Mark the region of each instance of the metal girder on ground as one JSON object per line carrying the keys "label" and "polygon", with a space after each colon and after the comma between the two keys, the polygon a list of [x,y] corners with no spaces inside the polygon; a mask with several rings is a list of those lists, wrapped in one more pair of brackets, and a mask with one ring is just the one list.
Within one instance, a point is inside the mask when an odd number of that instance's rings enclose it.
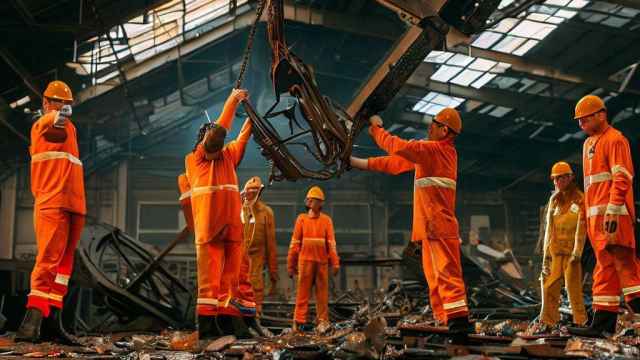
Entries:
{"label": "metal girder on ground", "polygon": [[0,55],[4,60],[21,78],[25,84],[31,91],[36,96],[41,99],[42,95],[41,90],[28,70],[4,47],[0,47]]}
{"label": "metal girder on ground", "polygon": [[589,73],[568,73],[556,68],[551,65],[535,63],[522,57],[510,54],[482,48],[474,47],[456,46],[448,51],[476,57],[482,58],[499,62],[503,62],[511,64],[511,69],[520,72],[554,80],[580,84],[586,84],[612,91],[618,91],[620,84],[609,80],[607,77]]}

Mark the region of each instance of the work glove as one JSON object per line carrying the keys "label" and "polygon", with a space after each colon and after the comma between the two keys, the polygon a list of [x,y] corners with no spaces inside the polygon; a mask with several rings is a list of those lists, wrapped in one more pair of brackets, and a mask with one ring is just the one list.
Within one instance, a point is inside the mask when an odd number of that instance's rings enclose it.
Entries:
{"label": "work glove", "polygon": [[619,215],[617,214],[605,213],[603,224],[603,231],[607,237],[607,245],[616,245],[616,236],[618,232],[619,226]]}
{"label": "work glove", "polygon": [[244,89],[238,89],[234,88],[231,93],[229,97],[229,100],[233,100],[237,103],[248,100],[249,96],[248,90]]}
{"label": "work glove", "polygon": [[72,113],[72,109],[71,105],[65,105],[57,112],[53,125],[54,127],[63,128],[67,120],[71,117]]}
{"label": "work glove", "polygon": [[381,117],[377,115],[374,115],[370,117],[369,121],[371,126],[383,127],[383,121]]}

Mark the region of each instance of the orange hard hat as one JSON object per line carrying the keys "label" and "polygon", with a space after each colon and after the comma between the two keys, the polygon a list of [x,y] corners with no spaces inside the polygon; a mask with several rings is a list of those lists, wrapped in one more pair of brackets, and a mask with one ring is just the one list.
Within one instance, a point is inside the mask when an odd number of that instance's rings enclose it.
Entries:
{"label": "orange hard hat", "polygon": [[306,198],[311,198],[320,200],[324,201],[325,200],[325,196],[321,188],[317,186],[312,186],[314,187],[311,187],[307,194]]}
{"label": "orange hard hat", "polygon": [[256,176],[255,176],[253,177],[252,177],[245,183],[243,191],[246,191],[252,189],[256,189],[261,190],[264,186],[262,182],[260,177]]}
{"label": "orange hard hat", "polygon": [[47,98],[62,101],[68,102],[72,102],[73,98],[71,90],[67,84],[58,80],[56,80],[49,83],[43,95]]}
{"label": "orange hard hat", "polygon": [[571,167],[568,163],[563,161],[560,161],[555,163],[552,167],[550,177],[553,178],[557,176],[559,176],[569,174],[573,174]]}
{"label": "orange hard hat", "polygon": [[580,119],[606,109],[604,101],[598,96],[594,95],[586,95],[577,102],[575,109],[575,114],[574,119]]}
{"label": "orange hard hat", "polygon": [[462,121],[459,113],[456,109],[452,108],[445,108],[439,112],[435,117],[435,121],[442,124],[447,126],[450,129],[456,134],[460,134],[462,127]]}

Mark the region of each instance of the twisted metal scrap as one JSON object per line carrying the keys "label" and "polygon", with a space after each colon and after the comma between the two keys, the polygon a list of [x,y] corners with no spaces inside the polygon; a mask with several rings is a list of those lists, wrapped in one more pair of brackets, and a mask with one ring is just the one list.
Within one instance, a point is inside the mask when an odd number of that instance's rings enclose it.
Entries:
{"label": "twisted metal scrap", "polygon": [[[271,162],[272,168],[270,181],[295,180],[302,178],[324,180],[340,175],[349,168],[349,160],[354,140],[366,124],[368,117],[385,109],[392,99],[431,49],[441,44],[447,29],[442,27],[436,29],[432,18],[420,26],[419,36],[412,38],[402,57],[389,67],[388,72],[352,117],[341,107],[319,91],[312,69],[307,65],[287,47],[284,32],[283,0],[271,0],[268,7],[268,39],[272,49],[271,77],[277,102],[261,117],[249,102],[243,102],[246,111],[253,124],[254,138],[261,148],[264,156]],[[321,166],[322,170],[311,170],[305,167],[290,153],[289,146],[302,146]],[[271,123],[270,119],[282,115],[289,120],[291,136],[283,139]],[[293,105],[281,111],[273,111],[279,103],[281,94],[288,94],[297,100]],[[313,140],[311,145],[295,140],[310,134]],[[304,129],[296,115],[297,107],[308,129]],[[294,134],[294,124],[300,131]]]}

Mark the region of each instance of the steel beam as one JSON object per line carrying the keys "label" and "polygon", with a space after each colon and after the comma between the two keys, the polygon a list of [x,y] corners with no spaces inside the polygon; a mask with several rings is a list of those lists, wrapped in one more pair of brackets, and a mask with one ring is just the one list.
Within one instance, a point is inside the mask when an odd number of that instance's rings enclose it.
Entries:
{"label": "steel beam", "polygon": [[23,0],[13,0],[12,2],[14,6],[14,8],[18,11],[25,22],[26,24],[31,25],[36,23],[35,19]]}
{"label": "steel beam", "polygon": [[22,79],[25,84],[38,98],[42,99],[42,94],[40,89],[33,77],[27,69],[4,47],[0,47],[0,56]]}
{"label": "steel beam", "polygon": [[561,81],[580,84],[586,84],[612,91],[618,91],[620,84],[609,80],[608,78],[592,74],[583,73],[579,74],[564,72],[550,65],[533,63],[522,57],[496,51],[474,47],[470,47],[459,46],[449,50],[453,52],[500,62],[511,63],[511,69],[524,73],[553,80]]}
{"label": "steel beam", "polygon": [[435,81],[430,80],[430,76],[433,74],[434,70],[433,64],[424,62],[420,66],[407,82],[406,85],[407,90],[406,95],[423,96],[430,90],[457,97],[474,100],[515,109],[525,114],[535,114],[542,113],[553,114],[552,117],[562,117],[563,113],[570,114],[574,105],[565,99],[548,97],[493,88],[484,87],[480,89]]}

